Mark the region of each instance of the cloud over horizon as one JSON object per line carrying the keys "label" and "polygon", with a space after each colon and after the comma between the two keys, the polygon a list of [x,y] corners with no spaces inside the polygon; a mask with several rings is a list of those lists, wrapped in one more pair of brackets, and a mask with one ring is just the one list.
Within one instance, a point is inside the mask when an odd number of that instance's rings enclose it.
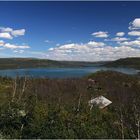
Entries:
{"label": "cloud over horizon", "polygon": [[[114,33],[113,34],[107,31],[102,31],[100,30],[91,34],[92,38],[84,43],[78,43],[70,41],[71,42],[62,43],[58,43],[54,41],[45,40],[45,41],[47,45],[51,45],[55,42],[55,47],[51,46],[46,50],[38,50],[40,51],[34,50],[28,45],[17,45],[17,43],[11,43],[16,37],[25,35],[25,29],[15,29],[8,27],[0,27],[0,48],[8,49],[12,51],[13,53],[18,54],[24,54],[28,53],[30,55],[34,55],[41,58],[51,59],[58,60],[82,61],[102,61],[115,60],[120,58],[131,57],[140,57],[140,30],[137,29],[140,29],[140,18],[137,18],[132,21],[128,26],[129,26],[129,28],[128,32],[126,32],[118,30],[118,32]],[[25,51],[25,50],[30,48],[30,51]],[[8,40],[12,41],[10,42],[6,41]]]}
{"label": "cloud over horizon", "polygon": [[[108,38],[109,36],[108,32],[101,31],[95,32],[94,31],[91,35],[94,37],[101,38],[107,38],[102,41],[98,42],[93,40],[86,43],[69,43],[50,48],[48,50],[44,55],[45,58],[59,60],[66,60],[79,61],[77,60],[86,61],[102,61],[115,60],[120,58],[131,57],[140,57],[140,31],[134,30],[131,29],[137,29],[140,27],[139,24],[140,18],[138,18],[131,22],[132,26],[130,31],[128,31],[128,34],[130,37],[130,38],[126,37],[125,36],[126,33],[122,31],[115,34],[113,38]],[[112,42],[114,42],[113,45],[108,45]],[[131,37],[131,36],[136,37],[135,39],[133,38],[132,40]],[[103,41],[107,41],[106,43]]]}
{"label": "cloud over horizon", "polygon": [[[73,44],[75,43],[70,44],[66,44],[58,47],[52,48],[50,48],[46,54],[43,54],[46,56],[43,56],[49,59],[50,58],[57,60],[66,60],[79,61],[77,60],[86,61],[102,61],[115,60],[120,58],[124,58],[129,56],[130,57],[139,56],[140,58],[140,49],[131,47],[126,45],[125,47],[124,45],[118,46],[114,46],[116,47],[109,46],[101,42],[96,42],[92,41],[94,42],[88,42],[84,44]],[[135,43],[134,44],[135,46]]]}

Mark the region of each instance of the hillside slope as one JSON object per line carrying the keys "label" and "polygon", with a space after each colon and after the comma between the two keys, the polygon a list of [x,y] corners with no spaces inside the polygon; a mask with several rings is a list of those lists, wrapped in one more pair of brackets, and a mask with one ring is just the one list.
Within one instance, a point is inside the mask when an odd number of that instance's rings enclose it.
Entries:
{"label": "hillside slope", "polygon": [[[94,66],[100,63],[95,62],[83,62],[67,61],[57,61],[44,59],[30,58],[0,58],[0,69],[15,69],[20,68],[18,69],[25,68],[42,68],[49,67],[47,68],[52,67],[85,67]],[[103,62],[99,62],[101,63]]]}
{"label": "hillside slope", "polygon": [[140,57],[134,57],[132,58],[127,58],[121,59],[111,62],[106,63],[104,66],[111,67],[128,67],[133,68],[140,69]]}

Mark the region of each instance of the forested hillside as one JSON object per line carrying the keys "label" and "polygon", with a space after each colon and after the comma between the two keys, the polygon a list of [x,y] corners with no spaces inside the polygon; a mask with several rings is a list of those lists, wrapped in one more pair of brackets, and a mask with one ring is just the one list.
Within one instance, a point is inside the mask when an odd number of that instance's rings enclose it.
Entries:
{"label": "forested hillside", "polygon": [[126,67],[140,69],[140,58],[136,57],[132,57],[134,58],[127,58],[121,59],[114,61],[106,63],[105,66],[110,67]]}
{"label": "forested hillside", "polygon": [[96,66],[94,65],[105,63],[103,62],[84,62],[68,61],[61,61],[49,60],[45,59],[29,58],[0,58],[0,69],[14,69],[31,68],[48,68],[52,67],[56,68],[55,67],[59,68],[64,67],[83,67]]}

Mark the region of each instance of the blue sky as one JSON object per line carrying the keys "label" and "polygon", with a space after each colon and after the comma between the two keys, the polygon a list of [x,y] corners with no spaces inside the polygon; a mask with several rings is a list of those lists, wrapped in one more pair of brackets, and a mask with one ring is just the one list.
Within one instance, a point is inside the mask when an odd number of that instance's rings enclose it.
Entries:
{"label": "blue sky", "polygon": [[140,2],[105,2],[93,2],[95,1],[87,2],[80,1],[78,2],[49,2],[0,2],[0,57],[34,57],[50,59],[61,60],[89,61],[113,60],[126,57],[140,57]]}

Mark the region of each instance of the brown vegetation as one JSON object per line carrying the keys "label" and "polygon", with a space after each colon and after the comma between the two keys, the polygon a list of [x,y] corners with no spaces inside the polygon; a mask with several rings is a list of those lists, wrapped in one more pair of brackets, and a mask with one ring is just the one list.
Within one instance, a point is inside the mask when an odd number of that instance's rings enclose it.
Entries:
{"label": "brown vegetation", "polygon": [[[140,128],[139,124],[140,120],[140,108],[139,104],[140,100],[140,78],[137,76],[131,76],[116,72],[106,71],[107,72],[101,71],[83,78],[63,79],[33,78],[23,77],[14,79],[3,77],[0,78],[0,112],[1,110],[0,117],[1,120],[0,125],[1,138],[139,138],[140,134]],[[95,107],[91,110],[88,105],[88,101],[92,98],[99,96],[101,94],[113,102],[106,108],[102,110]]]}

